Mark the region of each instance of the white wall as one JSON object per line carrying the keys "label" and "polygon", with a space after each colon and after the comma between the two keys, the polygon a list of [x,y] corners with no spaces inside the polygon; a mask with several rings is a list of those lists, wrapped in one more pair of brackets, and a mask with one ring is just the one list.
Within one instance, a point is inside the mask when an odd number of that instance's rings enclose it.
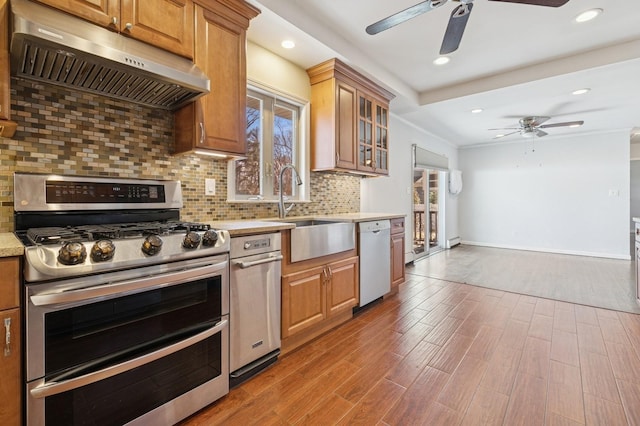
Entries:
{"label": "white wall", "polygon": [[531,140],[526,139],[513,143],[459,150],[459,162],[464,178],[465,185],[459,201],[460,238],[466,243],[499,247],[629,259],[630,165],[629,132],[617,132],[576,137],[536,139],[533,153]]}
{"label": "white wall", "polygon": [[[630,217],[640,217],[640,160],[635,160],[630,162]],[[633,220],[632,219],[629,221],[630,231],[633,232],[635,228]]]}
{"label": "white wall", "polygon": [[[457,168],[458,162],[458,155],[457,148],[438,138],[417,128],[397,117],[392,113],[390,119],[390,162],[389,177],[362,178],[361,187],[361,212],[405,214],[405,252],[406,262],[413,261],[413,242],[412,231],[413,225],[412,212],[413,194],[412,190],[413,178],[412,155],[412,145],[416,144],[420,147],[445,156],[449,158],[449,168]],[[447,190],[445,204],[446,240],[458,235],[458,215],[457,196],[450,195]]]}

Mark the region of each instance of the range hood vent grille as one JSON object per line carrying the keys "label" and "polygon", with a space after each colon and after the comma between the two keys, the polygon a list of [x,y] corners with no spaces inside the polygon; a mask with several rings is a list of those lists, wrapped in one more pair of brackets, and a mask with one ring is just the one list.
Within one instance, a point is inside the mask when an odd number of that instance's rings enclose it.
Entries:
{"label": "range hood vent grille", "polygon": [[209,92],[211,83],[205,74],[187,59],[44,6],[22,0],[12,0],[11,72],[14,76],[62,86],[163,109],[174,110]]}
{"label": "range hood vent grille", "polygon": [[188,89],[176,84],[167,83],[142,75],[134,75],[129,67],[116,67],[114,63],[101,64],[94,60],[89,61],[70,51],[52,47],[44,47],[41,42],[38,46],[28,40],[23,43],[23,54],[15,76],[27,78],[71,88],[79,89],[103,95],[170,110],[176,105],[182,105],[201,95],[200,92]]}

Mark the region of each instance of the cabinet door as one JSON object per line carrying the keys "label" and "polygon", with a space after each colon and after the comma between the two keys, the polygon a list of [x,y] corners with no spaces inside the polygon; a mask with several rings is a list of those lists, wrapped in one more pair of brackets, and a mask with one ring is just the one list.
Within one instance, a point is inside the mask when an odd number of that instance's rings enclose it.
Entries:
{"label": "cabinet door", "polygon": [[192,60],[194,53],[194,7],[191,0],[121,0],[121,17],[120,30],[125,34],[137,39],[188,58]]}
{"label": "cabinet door", "polygon": [[199,137],[200,147],[240,154],[246,154],[246,74],[245,29],[207,10],[200,8],[196,16],[196,26],[198,30],[196,49],[196,63],[209,76],[211,84],[211,93],[197,101],[202,105],[203,123],[200,127],[205,133]]}
{"label": "cabinet door", "polygon": [[336,88],[336,154],[335,165],[340,168],[344,168],[356,171],[357,167],[356,120],[356,114],[357,98],[356,89],[342,82],[336,81]]}
{"label": "cabinet door", "polygon": [[357,169],[366,172],[374,172],[374,121],[373,112],[374,104],[373,100],[359,93],[358,98],[358,158]]}
{"label": "cabinet door", "polygon": [[392,288],[397,286],[405,281],[405,259],[404,248],[405,238],[404,234],[391,234],[391,282]]}
{"label": "cabinet door", "polygon": [[327,305],[328,316],[330,316],[347,310],[357,305],[359,301],[359,286],[358,257],[353,257],[345,260],[332,263],[328,265],[329,277],[327,291]]}
{"label": "cabinet door", "polygon": [[388,130],[388,108],[387,108],[377,103],[375,105],[375,117],[374,136],[375,140],[374,157],[374,166],[376,173],[384,174],[388,174],[389,164]]}
{"label": "cabinet door", "polygon": [[[9,54],[9,35],[8,31],[4,30],[0,32],[0,120],[9,120],[10,118],[10,77]],[[0,0],[0,27],[4,28],[8,28],[9,20],[9,4],[8,0]],[[2,135],[2,129],[0,129],[0,135]],[[0,121],[0,126],[2,126],[2,122]]]}
{"label": "cabinet door", "polygon": [[20,317],[18,308],[0,311],[0,397],[0,424],[5,425],[21,425],[21,401],[20,338],[21,333],[20,326]]}
{"label": "cabinet door", "polygon": [[37,1],[82,18],[104,27],[107,27],[114,30],[118,30],[120,23],[120,0],[37,0]]}
{"label": "cabinet door", "polygon": [[8,257],[6,258],[0,258],[0,271],[3,271],[0,275],[0,310],[18,307],[19,305],[19,292],[20,288],[19,281],[19,260],[15,257]]}
{"label": "cabinet door", "polygon": [[282,338],[288,337],[315,324],[324,320],[327,316],[326,309],[326,285],[327,275],[325,271],[325,267],[318,267],[312,269],[288,275],[282,277]]}

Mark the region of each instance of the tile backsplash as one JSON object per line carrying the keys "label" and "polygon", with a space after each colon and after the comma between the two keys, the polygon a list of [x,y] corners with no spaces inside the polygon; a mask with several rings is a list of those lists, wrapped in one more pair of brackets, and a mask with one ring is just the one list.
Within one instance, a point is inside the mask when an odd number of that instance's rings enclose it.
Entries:
{"label": "tile backsplash", "polygon": [[[128,177],[154,179],[174,179],[182,182],[185,207],[181,211],[182,219],[195,221],[253,219],[277,216],[277,205],[273,203],[252,204],[248,203],[227,203],[226,198],[227,176],[227,161],[192,155],[172,156],[173,137],[173,116],[171,112],[152,108],[50,85],[12,78],[11,89],[12,119],[19,124],[14,139],[0,138],[0,232],[13,232],[13,173],[17,171],[74,175]],[[347,213],[358,212],[360,204],[360,176],[312,171],[310,181],[310,203],[298,203],[289,215]],[[204,178],[216,179],[216,196],[204,196]]]}

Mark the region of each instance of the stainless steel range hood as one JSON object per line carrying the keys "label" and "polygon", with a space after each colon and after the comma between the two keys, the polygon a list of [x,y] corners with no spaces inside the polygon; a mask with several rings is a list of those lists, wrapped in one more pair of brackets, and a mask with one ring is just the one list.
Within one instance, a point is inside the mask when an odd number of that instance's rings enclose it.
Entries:
{"label": "stainless steel range hood", "polygon": [[210,83],[206,75],[189,60],[47,7],[23,0],[11,0],[12,29],[11,42],[11,72],[13,76],[35,80],[169,110],[176,109],[209,92]]}

